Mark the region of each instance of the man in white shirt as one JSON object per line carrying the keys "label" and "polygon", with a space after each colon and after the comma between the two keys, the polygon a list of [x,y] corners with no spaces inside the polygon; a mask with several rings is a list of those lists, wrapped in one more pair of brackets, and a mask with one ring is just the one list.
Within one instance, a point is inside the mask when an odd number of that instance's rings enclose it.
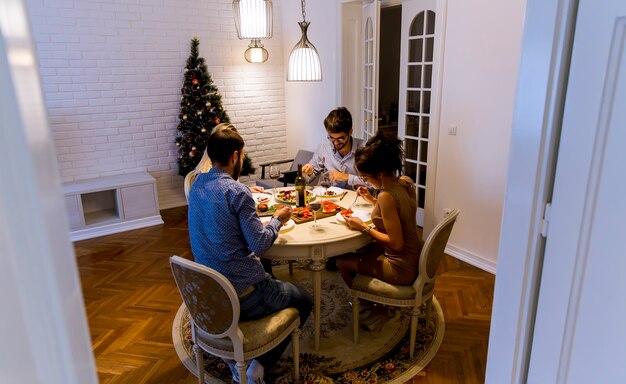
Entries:
{"label": "man in white shirt", "polygon": [[315,177],[325,167],[329,172],[330,177],[334,185],[341,188],[352,189],[356,185],[366,185],[358,176],[354,164],[354,154],[357,148],[364,146],[364,140],[352,137],[352,120],[351,113],[344,107],[338,107],[330,112],[324,121],[328,142],[322,143],[317,149],[310,162],[302,166],[302,172],[306,175]]}

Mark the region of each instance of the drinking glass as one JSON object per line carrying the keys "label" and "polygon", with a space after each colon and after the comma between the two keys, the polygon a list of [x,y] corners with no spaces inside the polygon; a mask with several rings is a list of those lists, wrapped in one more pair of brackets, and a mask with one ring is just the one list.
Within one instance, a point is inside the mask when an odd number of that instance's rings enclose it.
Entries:
{"label": "drinking glass", "polygon": [[[329,187],[332,185],[332,180],[331,182],[330,176],[328,171],[324,171],[320,176],[319,183],[319,185],[323,187],[325,190],[325,192],[327,192]],[[323,195],[326,196],[326,193]]]}
{"label": "drinking glass", "polygon": [[316,201],[312,202],[309,204],[310,208],[313,212],[314,219],[314,223],[313,228],[317,230],[317,229],[321,228],[316,224],[316,216],[317,212],[321,210],[322,206],[321,201],[315,200]]}
{"label": "drinking glass", "polygon": [[276,194],[276,180],[280,177],[281,173],[279,164],[275,163],[271,163],[269,166],[269,178],[273,180],[274,194]]}

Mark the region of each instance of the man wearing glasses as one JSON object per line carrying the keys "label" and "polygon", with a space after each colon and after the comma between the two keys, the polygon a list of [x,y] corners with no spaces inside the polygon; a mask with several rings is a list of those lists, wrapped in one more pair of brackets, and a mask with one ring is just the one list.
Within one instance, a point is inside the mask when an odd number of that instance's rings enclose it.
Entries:
{"label": "man wearing glasses", "polygon": [[309,164],[305,164],[302,168],[303,173],[308,176],[312,175],[317,176],[322,170],[324,166],[329,172],[330,177],[334,185],[341,188],[352,189],[354,185],[365,185],[364,181],[359,178],[354,167],[354,154],[357,148],[364,146],[364,140],[352,137],[352,119],[351,114],[346,107],[338,107],[330,112],[323,122],[326,129],[328,142],[322,144],[318,147]]}

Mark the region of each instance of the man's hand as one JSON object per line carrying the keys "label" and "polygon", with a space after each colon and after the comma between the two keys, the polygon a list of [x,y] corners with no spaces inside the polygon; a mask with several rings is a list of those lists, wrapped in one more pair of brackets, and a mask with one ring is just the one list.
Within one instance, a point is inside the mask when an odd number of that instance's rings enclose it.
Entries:
{"label": "man's hand", "polygon": [[311,175],[313,173],[314,169],[313,165],[311,164],[306,164],[302,166],[302,170],[303,174],[307,175]]}
{"label": "man's hand", "polygon": [[260,193],[264,192],[264,187],[260,186],[250,186],[249,188],[252,193]]}
{"label": "man's hand", "polygon": [[331,181],[335,182],[338,181],[343,182],[347,182],[349,178],[349,176],[347,173],[343,173],[339,171],[335,170],[329,173],[329,174]]}
{"label": "man's hand", "polygon": [[273,216],[276,217],[280,219],[282,223],[286,223],[291,217],[292,212],[292,208],[290,206],[282,205],[277,208]]}

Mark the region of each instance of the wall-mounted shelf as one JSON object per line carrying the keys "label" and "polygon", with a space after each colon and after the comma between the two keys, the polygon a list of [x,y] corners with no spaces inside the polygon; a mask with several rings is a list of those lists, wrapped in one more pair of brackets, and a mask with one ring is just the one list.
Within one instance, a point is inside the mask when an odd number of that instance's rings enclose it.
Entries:
{"label": "wall-mounted shelf", "polygon": [[164,223],[159,212],[155,179],[146,172],[125,174],[78,181],[63,185],[65,200],[70,223],[70,233],[72,241],[81,240]]}

